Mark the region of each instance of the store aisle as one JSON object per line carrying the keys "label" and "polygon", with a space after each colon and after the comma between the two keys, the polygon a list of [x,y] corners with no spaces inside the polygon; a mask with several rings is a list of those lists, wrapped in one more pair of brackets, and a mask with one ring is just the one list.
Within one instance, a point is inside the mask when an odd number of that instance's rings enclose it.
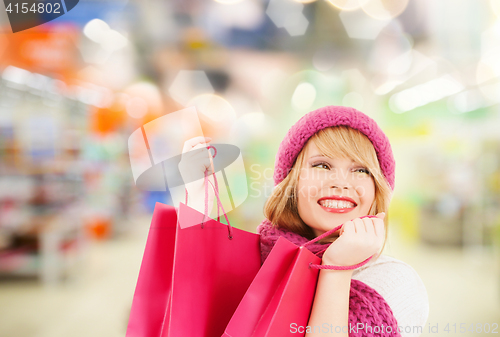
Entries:
{"label": "store aisle", "polygon": [[[0,335],[11,337],[124,337],[132,297],[146,239],[150,218],[134,219],[134,231],[115,240],[92,244],[89,248],[86,260],[88,267],[78,277],[55,288],[45,288],[35,281],[9,282],[0,282]],[[431,306],[430,315],[423,336],[437,336],[427,331],[429,325],[439,325],[439,335],[457,335],[453,333],[447,334],[444,330],[446,324],[465,323],[467,328],[473,323],[492,323],[500,321],[500,315],[498,277],[498,260],[491,254],[478,255],[474,258],[457,249],[447,248],[436,248],[419,245],[413,245],[400,239],[395,228],[391,233],[386,253],[397,257],[413,266],[420,275],[427,287]],[[459,336],[472,336],[474,333],[467,332]]]}
{"label": "store aisle", "polygon": [[85,258],[86,268],[77,276],[57,287],[47,288],[35,281],[17,282],[0,282],[0,336],[19,337],[107,337],[124,336],[133,294],[150,222],[150,218],[134,219],[133,231],[117,239],[91,244]]}
{"label": "store aisle", "polygon": [[[474,329],[480,329],[475,325],[480,323],[483,328],[488,322],[492,328],[494,323],[500,324],[500,261],[498,252],[486,249],[464,250],[458,247],[434,246],[413,243],[404,240],[398,232],[398,228],[394,225],[389,233],[389,242],[384,253],[395,257],[411,265],[418,273],[426,286],[429,298],[430,308],[429,317],[421,337],[440,336],[475,336],[479,334],[467,330],[472,329],[471,324],[474,324]],[[459,332],[461,322],[467,331],[463,333]],[[435,329],[429,332],[429,327]],[[444,330],[448,327],[449,331]]]}

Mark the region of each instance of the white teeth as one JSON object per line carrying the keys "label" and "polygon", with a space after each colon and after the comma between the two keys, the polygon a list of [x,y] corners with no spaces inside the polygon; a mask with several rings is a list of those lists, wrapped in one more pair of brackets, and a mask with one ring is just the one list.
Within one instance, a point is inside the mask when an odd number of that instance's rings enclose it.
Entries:
{"label": "white teeth", "polygon": [[319,202],[323,207],[334,208],[352,208],[356,206],[352,203],[347,201],[341,200],[323,200]]}

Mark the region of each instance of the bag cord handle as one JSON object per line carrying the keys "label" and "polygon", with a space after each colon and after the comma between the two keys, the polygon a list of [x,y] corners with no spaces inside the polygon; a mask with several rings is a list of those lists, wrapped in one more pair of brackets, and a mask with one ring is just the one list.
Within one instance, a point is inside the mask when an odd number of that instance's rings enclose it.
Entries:
{"label": "bag cord handle", "polygon": [[[364,265],[375,255],[373,255],[365,260],[357,264],[349,266],[341,266],[325,265],[321,265],[310,263],[309,268],[319,269],[340,270],[350,270],[355,269]],[[342,224],[309,241],[302,245],[303,248],[326,237],[332,234],[343,226]],[[373,215],[368,215],[360,217],[361,218],[369,217],[370,218],[377,218]],[[319,254],[325,251],[328,247],[323,250],[315,254]]]}
{"label": "bag cord handle", "polygon": [[[201,224],[201,228],[204,229],[204,224],[209,217],[208,214],[208,184],[209,182],[213,189],[214,190],[217,202],[217,221],[220,222],[220,216],[219,212],[221,208],[223,213],[223,214],[227,222],[228,228],[228,238],[233,239],[232,227],[230,224],[229,220],[223,207],[219,197],[219,193],[218,184],[215,172],[212,174],[214,179],[215,185],[210,181],[208,179],[208,168],[204,173],[205,198],[204,216]],[[211,147],[214,151],[213,158],[215,158],[217,151],[214,146],[208,146],[207,149],[208,151]],[[185,188],[186,196],[185,203],[187,206],[188,198],[188,192]]]}

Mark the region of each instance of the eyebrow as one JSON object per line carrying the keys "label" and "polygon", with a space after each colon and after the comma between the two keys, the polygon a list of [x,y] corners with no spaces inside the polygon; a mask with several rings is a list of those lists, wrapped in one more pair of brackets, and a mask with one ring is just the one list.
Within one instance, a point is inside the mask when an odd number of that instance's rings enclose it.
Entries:
{"label": "eyebrow", "polygon": [[[331,158],[329,157],[324,155],[318,154],[319,155],[315,155],[308,158],[310,159],[318,157],[322,157]],[[351,163],[356,163],[355,161],[351,159]]]}

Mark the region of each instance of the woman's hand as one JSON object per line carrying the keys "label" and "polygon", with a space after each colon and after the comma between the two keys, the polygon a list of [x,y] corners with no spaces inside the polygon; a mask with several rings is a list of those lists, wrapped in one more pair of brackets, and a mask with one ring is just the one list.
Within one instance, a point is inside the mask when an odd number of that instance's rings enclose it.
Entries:
{"label": "woman's hand", "polygon": [[383,212],[376,215],[376,218],[357,218],[343,224],[340,231],[340,235],[328,248],[323,255],[322,263],[326,265],[347,266],[354,265],[364,261],[371,256],[379,252],[383,244],[385,236],[385,229],[383,220],[385,216]]}
{"label": "woman's hand", "polygon": [[[178,167],[188,193],[188,205],[204,214],[205,193],[204,176],[204,172],[208,169],[207,176],[208,180],[214,184],[212,175],[214,171],[212,154],[207,149],[208,144],[212,139],[209,137],[195,137],[186,141],[183,146],[182,155]],[[208,215],[210,214],[213,202],[214,192],[211,186],[208,186],[208,202],[209,206]]]}

